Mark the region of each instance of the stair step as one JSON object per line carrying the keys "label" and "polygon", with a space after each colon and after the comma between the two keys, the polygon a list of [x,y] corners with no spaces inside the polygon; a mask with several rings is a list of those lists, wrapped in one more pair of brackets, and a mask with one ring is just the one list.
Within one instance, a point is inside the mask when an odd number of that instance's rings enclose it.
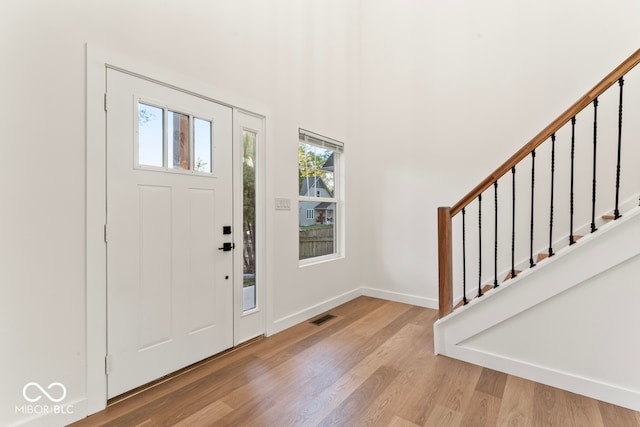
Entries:
{"label": "stair step", "polygon": [[537,259],[536,262],[539,262],[549,257],[548,253],[540,253],[537,255]]}
{"label": "stair step", "polygon": [[[488,284],[482,287],[482,294],[485,295],[485,294],[493,289],[495,289],[494,288],[493,284]],[[478,298],[477,295],[476,298]]]}
{"label": "stair step", "polygon": [[[483,295],[489,291],[495,288],[493,284],[486,284],[482,289],[482,291]],[[464,305],[464,300],[460,300],[453,308],[453,310],[454,310]],[[472,301],[469,299],[467,299],[467,302]],[[473,298],[471,299],[474,299],[478,298],[477,296]]]}
{"label": "stair step", "polygon": [[602,215],[601,219],[602,218],[604,220],[615,220],[615,215],[613,214],[605,214],[607,215]]}
{"label": "stair step", "polygon": [[[512,273],[510,270],[509,272],[503,281],[504,281],[508,280],[512,278]],[[519,273],[521,273],[521,270],[515,270],[516,277]]]}

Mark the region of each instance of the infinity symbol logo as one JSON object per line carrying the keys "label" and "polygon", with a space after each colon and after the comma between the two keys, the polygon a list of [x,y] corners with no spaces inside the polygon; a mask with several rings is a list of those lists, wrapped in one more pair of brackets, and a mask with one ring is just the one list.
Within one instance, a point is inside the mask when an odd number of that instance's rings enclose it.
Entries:
{"label": "infinity symbol logo", "polygon": [[[23,391],[23,395],[26,400],[30,402],[36,402],[40,400],[43,394],[51,401],[55,403],[60,402],[66,397],[67,391],[64,385],[58,382],[51,383],[46,389],[51,391],[52,388],[59,388],[61,391],[61,396],[57,398],[54,397],[45,390],[42,386],[37,383],[33,382],[29,382],[24,386]],[[29,389],[35,388],[41,392],[35,397],[29,397],[27,393]]]}

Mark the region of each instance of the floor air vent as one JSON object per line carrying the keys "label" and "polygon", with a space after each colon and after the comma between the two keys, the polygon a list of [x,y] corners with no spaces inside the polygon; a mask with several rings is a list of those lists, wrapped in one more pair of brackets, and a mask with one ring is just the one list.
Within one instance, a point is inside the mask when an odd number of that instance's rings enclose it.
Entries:
{"label": "floor air vent", "polygon": [[328,314],[321,317],[310,322],[311,323],[317,326],[319,326],[328,321],[336,317],[336,316],[329,314]]}

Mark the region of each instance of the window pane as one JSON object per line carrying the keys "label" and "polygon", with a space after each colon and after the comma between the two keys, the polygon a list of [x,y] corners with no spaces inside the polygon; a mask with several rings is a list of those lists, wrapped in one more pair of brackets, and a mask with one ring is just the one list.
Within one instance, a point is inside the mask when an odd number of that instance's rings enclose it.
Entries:
{"label": "window pane", "polygon": [[308,171],[308,166],[312,163],[310,160],[312,146],[301,142],[299,145],[299,194],[302,196],[307,194],[310,187],[310,175]]}
{"label": "window pane", "polygon": [[299,195],[307,197],[326,197],[333,198],[335,193],[335,185],[334,162],[335,156],[334,151],[304,143],[299,143]]}
{"label": "window pane", "polygon": [[168,150],[168,168],[178,168],[188,170],[190,169],[189,136],[189,118],[187,115],[171,111],[168,111],[168,133],[169,137]]}
{"label": "window pane", "polygon": [[311,201],[309,202],[303,201],[299,203],[300,207],[299,246],[299,259],[304,259],[332,254],[336,252],[335,224],[336,218],[336,203],[323,202],[319,203]]}
{"label": "window pane", "polygon": [[252,309],[256,307],[256,296],[255,257],[256,253],[255,234],[255,165],[256,133],[247,131],[243,131],[243,261],[243,311]]}
{"label": "window pane", "polygon": [[209,121],[196,118],[194,120],[194,152],[195,162],[194,169],[197,171],[211,173],[212,171],[212,123]]}
{"label": "window pane", "polygon": [[333,151],[329,150],[323,150],[320,154],[320,160],[322,165],[319,173],[322,178],[324,185],[325,183],[327,194],[329,195],[325,197],[334,197],[335,193],[334,166],[334,160],[335,156]]}
{"label": "window pane", "polygon": [[138,164],[163,167],[163,110],[159,108],[141,103],[138,103]]}

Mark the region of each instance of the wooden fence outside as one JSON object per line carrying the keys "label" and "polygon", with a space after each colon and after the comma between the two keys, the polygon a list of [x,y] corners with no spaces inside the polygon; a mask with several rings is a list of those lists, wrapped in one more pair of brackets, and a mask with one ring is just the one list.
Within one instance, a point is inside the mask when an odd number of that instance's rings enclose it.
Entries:
{"label": "wooden fence outside", "polygon": [[305,230],[300,230],[299,245],[299,259],[305,259],[334,253],[334,226],[323,228],[317,228]]}

